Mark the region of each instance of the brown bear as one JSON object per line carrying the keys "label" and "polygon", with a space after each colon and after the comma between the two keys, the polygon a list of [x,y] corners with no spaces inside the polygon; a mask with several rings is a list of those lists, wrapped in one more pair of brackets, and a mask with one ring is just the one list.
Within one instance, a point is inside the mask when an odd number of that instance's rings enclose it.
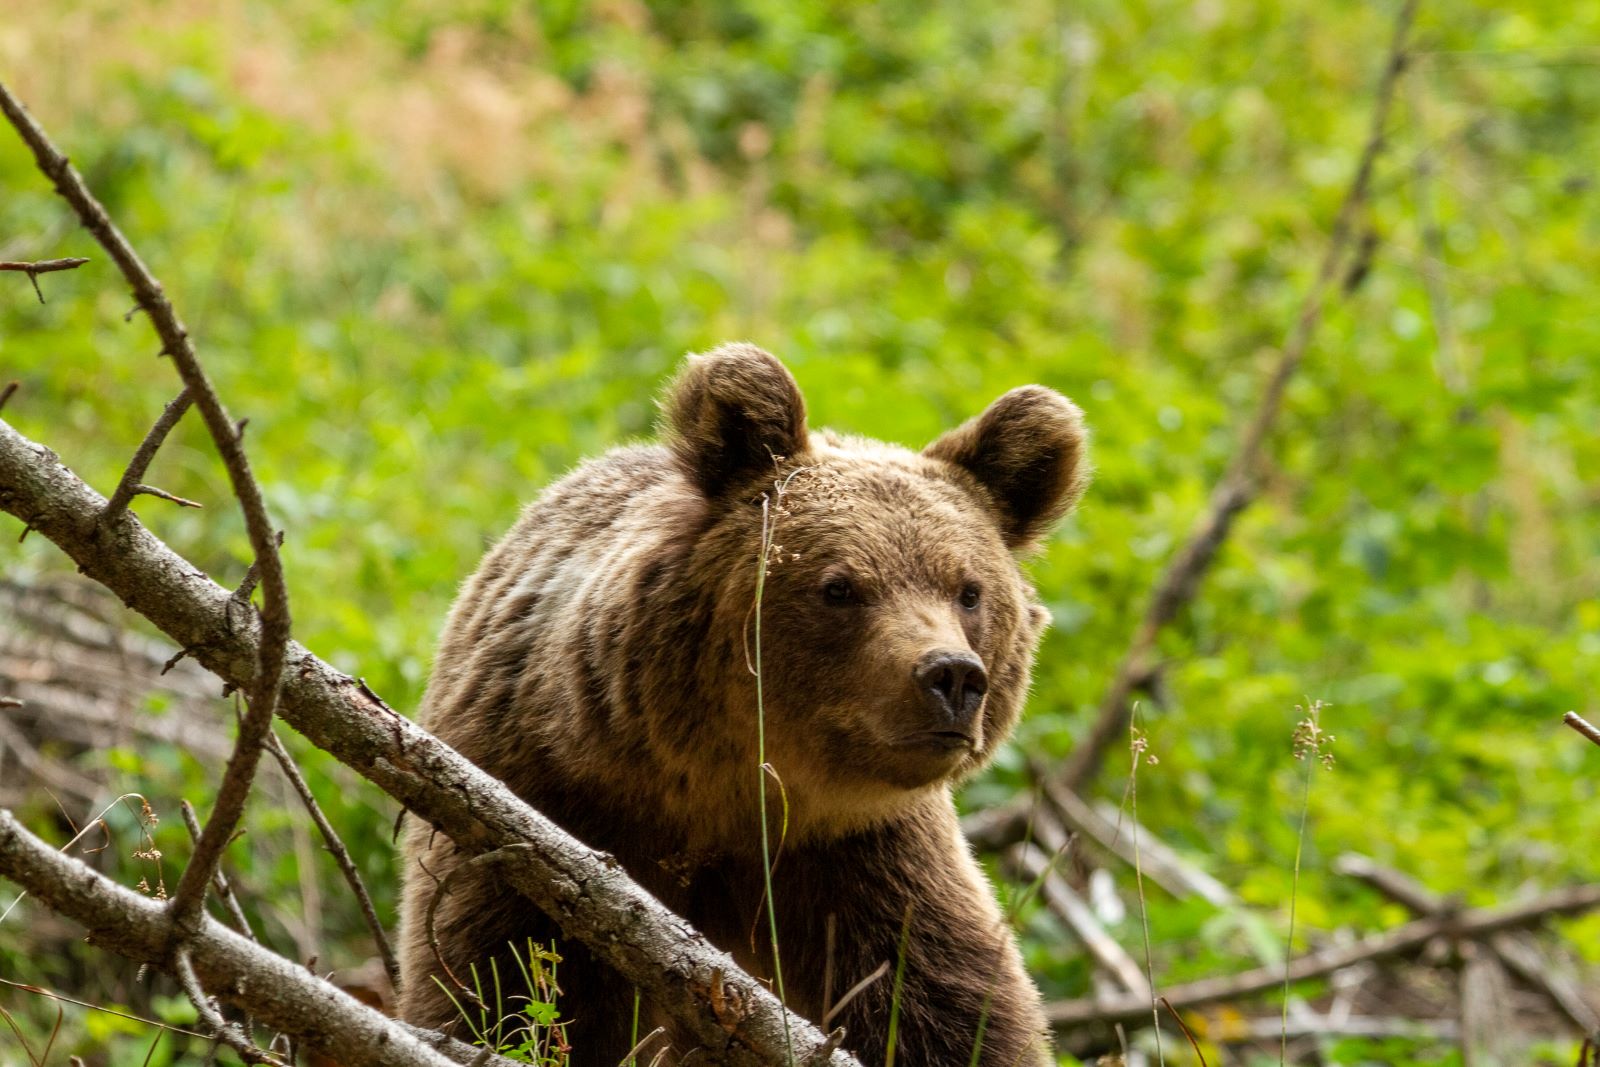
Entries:
{"label": "brown bear", "polygon": [[[1078,408],[1045,387],[1019,387],[921,452],[808,428],[798,384],[771,354],[737,343],[689,360],[664,399],[667,446],[623,447],[578,468],[534,501],[466,584],[448,619],[421,722],[588,845],[612,853],[634,878],[758,977],[774,976],[765,900],[758,790],[765,788],[779,961],[789,1006],[827,1028],[846,1026],[845,1046],[868,1065],[883,1063],[898,983],[898,1063],[916,1065],[997,1065],[1047,1063],[1050,1051],[1040,1002],[993,895],[959,830],[951,788],[985,764],[1013,727],[1028,689],[1032,657],[1047,616],[1014,562],[1074,503],[1086,479],[1086,435]],[[461,1028],[457,1010],[435,980],[441,957],[455,975],[517,972],[508,947],[558,938],[556,925],[486,870],[463,871],[437,904],[437,957],[423,929],[427,907],[456,861],[449,840],[413,823],[406,842],[401,1014],[420,1026]],[[561,940],[559,978],[573,1064],[613,1066],[657,1023],[648,1004],[635,1032],[633,988],[571,940]],[[836,1011],[846,992],[879,973]]]}

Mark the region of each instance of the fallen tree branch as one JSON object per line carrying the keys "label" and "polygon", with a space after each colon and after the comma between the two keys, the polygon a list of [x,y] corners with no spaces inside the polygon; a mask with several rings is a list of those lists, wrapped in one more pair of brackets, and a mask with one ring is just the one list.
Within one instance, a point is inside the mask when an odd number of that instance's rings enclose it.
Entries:
{"label": "fallen tree branch", "polygon": [[1266,1018],[1228,1021],[1205,1028],[1204,1035],[1207,1040],[1223,1044],[1269,1041],[1275,1042],[1286,1033],[1290,1040],[1312,1037],[1406,1038],[1444,1043],[1458,1040],[1461,1027],[1452,1019],[1433,1019],[1417,1020],[1402,1018],[1359,1016],[1339,1019],[1325,1016],[1309,1015],[1290,1019],[1286,1030],[1280,1016]]}
{"label": "fallen tree branch", "polygon": [[[1435,938],[1484,939],[1497,932],[1531,926],[1557,916],[1577,914],[1600,907],[1600,884],[1589,884],[1550,892],[1523,902],[1416,920],[1386,932],[1365,937],[1350,945],[1310,952],[1283,965],[1262,967],[1230,976],[1205,979],[1161,990],[1161,994],[1177,1008],[1190,1008],[1241,999],[1282,988],[1285,981],[1298,982],[1319,978],[1363,962],[1415,954]],[[1046,1015],[1057,1029],[1093,1023],[1139,1025],[1151,1021],[1149,1000],[1126,995],[1047,1003]]]}
{"label": "fallen tree branch", "polygon": [[[1600,1032],[1600,1015],[1588,1003],[1573,983],[1559,974],[1545,958],[1530,934],[1525,931],[1502,931],[1490,935],[1485,944],[1503,966],[1542,994],[1585,1035]],[[1427,916],[1447,915],[1459,909],[1458,902],[1435,893],[1399,872],[1357,853],[1346,853],[1335,861],[1335,870],[1339,874],[1359,880],[1418,915]]]}
{"label": "fallen tree branch", "polygon": [[[282,678],[281,717],[316,745],[329,752],[474,854],[515,845],[528,845],[502,866],[510,883],[558,922],[565,936],[584,943],[726,1063],[755,1066],[787,1063],[783,1008],[770,992],[628,878],[613,858],[584,846],[448,746],[368,695],[361,685],[291,641]],[[131,512],[95,528],[106,501],[61,464],[55,455],[0,421],[0,507],[60,546],[87,576],[105,585],[223,680],[237,684],[253,676],[261,639],[257,619],[228,622],[230,594],[152,535]],[[849,1067],[857,1062],[842,1050],[819,1056],[827,1040],[813,1024],[791,1013],[788,1020],[796,1063]],[[710,1003],[714,983],[723,990],[724,1012],[720,1018]],[[728,1002],[743,1003],[744,1013],[726,1029]]]}
{"label": "fallen tree branch", "polygon": [[1018,845],[1008,853],[1008,861],[1025,882],[1041,881],[1041,896],[1052,911],[1070,928],[1101,970],[1110,975],[1124,992],[1150,1000],[1151,994],[1147,979],[1137,963],[1095,918],[1089,906],[1053,868],[1051,857],[1034,845]]}
{"label": "fallen tree branch", "polygon": [[1468,941],[1458,944],[1457,1004],[1460,1026],[1459,1047],[1464,1067],[1495,1067],[1513,1060],[1513,1051],[1508,1042],[1513,1016],[1510,1000],[1509,980],[1500,960],[1482,944]]}
{"label": "fallen tree branch", "polygon": [[[1075,793],[1049,781],[1042,781],[1039,790],[1042,803],[1032,816],[1032,835],[1050,852],[1066,837],[1063,829],[1074,831],[1109,855],[1132,867],[1135,863],[1134,830],[1131,818],[1108,804],[1091,805]],[[1141,826],[1137,828],[1139,866],[1145,876],[1178,900],[1197,895],[1217,907],[1230,907],[1238,902],[1232,893],[1215,878],[1186,861],[1173,849]],[[1006,829],[1000,824],[980,823],[978,832],[967,831],[975,843],[986,845],[998,844],[993,831]]]}
{"label": "fallen tree branch", "polygon": [[[454,1041],[454,1058],[320,978],[203,915],[186,945],[195,974],[216,996],[245,1008],[273,1027],[302,1035],[306,1043],[352,1067],[452,1067],[480,1051]],[[0,874],[22,886],[38,902],[84,926],[95,944],[132,959],[170,970],[176,966],[169,948],[170,922],[164,905],[115,883],[28,833],[10,812],[0,808]]]}

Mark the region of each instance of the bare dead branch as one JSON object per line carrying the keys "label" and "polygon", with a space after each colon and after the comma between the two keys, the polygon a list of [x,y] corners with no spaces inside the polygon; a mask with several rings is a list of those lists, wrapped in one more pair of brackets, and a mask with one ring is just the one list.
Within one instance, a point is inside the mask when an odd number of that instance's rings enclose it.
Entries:
{"label": "bare dead branch", "polygon": [[1044,900],[1054,913],[1065,922],[1101,969],[1112,977],[1124,992],[1150,1000],[1150,987],[1139,965],[1106,931],[1096,919],[1088,905],[1054,869],[1050,856],[1036,846],[1019,844],[1008,853],[1008,860],[1026,881],[1042,879],[1041,893]]}
{"label": "bare dead branch", "polygon": [[24,272],[30,275],[75,269],[89,262],[88,258],[73,257],[35,261],[0,261],[0,271]]}
{"label": "bare dead branch", "polygon": [[[1580,991],[1546,959],[1531,935],[1525,931],[1502,931],[1489,936],[1485,944],[1502,965],[1540,993],[1582,1033],[1600,1032],[1600,1015],[1587,1002]],[[1346,853],[1335,860],[1336,873],[1360,880],[1418,915],[1431,916],[1447,915],[1459,910],[1459,901],[1433,892],[1402,873],[1357,853]]]}
{"label": "bare dead branch", "polygon": [[[1181,1009],[1237,1000],[1280,989],[1285,981],[1300,982],[1323,977],[1364,962],[1414,955],[1435,938],[1444,937],[1459,940],[1483,939],[1497,932],[1534,926],[1554,917],[1578,914],[1600,907],[1600,884],[1589,884],[1553,891],[1519,903],[1419,919],[1382,933],[1366,936],[1349,945],[1318,950],[1293,959],[1287,964],[1262,967],[1230,976],[1205,979],[1164,989],[1161,994]],[[1056,1002],[1045,1006],[1047,1016],[1058,1029],[1093,1023],[1140,1025],[1150,1019],[1149,1001],[1128,995]]]}
{"label": "bare dead branch", "polygon": [[[251,942],[202,914],[185,946],[195,975],[221,999],[245,1006],[274,1028],[303,1034],[307,1043],[350,1067],[446,1067],[453,1061],[421,1043],[392,1021],[309,972]],[[20,885],[42,904],[86,927],[96,945],[166,970],[175,967],[169,946],[170,922],[165,906],[110,881],[73,857],[62,855],[26,831],[10,812],[0,809],[0,873]]]}
{"label": "bare dead branch", "polygon": [[141,481],[156,453],[168,435],[192,404],[192,395],[185,387],[165,408],[151,428],[131,459],[98,522],[103,525],[126,508],[141,488]]}
{"label": "bare dead branch", "polygon": [[[1075,793],[1051,781],[1042,781],[1039,790],[1044,807],[1033,815],[1033,833],[1048,852],[1056,847],[1052,842],[1065,837],[1061,826],[1076,832],[1108,854],[1131,866],[1135,864],[1134,829],[1129,816],[1108,806],[1091,806]],[[1198,896],[1218,907],[1227,907],[1237,902],[1232,893],[1213,877],[1182,858],[1175,850],[1141,826],[1138,830],[1139,862],[1144,875],[1177,899]],[[992,847],[1003,841],[989,827],[982,827],[977,834],[968,833],[976,843]]]}
{"label": "bare dead branch", "polygon": [[[1135,833],[1139,842],[1138,861],[1146,877],[1156,877],[1158,884],[1176,886],[1175,897],[1197,896],[1218,908],[1232,907],[1239,903],[1235,894],[1210,874],[1186,858],[1159,836],[1108,801],[1099,800],[1089,807],[1098,820],[1097,827],[1110,829],[1115,836],[1105,846],[1131,867],[1135,861],[1133,843]],[[1088,836],[1088,820],[1078,826],[1084,806],[1078,794],[1052,786],[1045,793],[1056,811],[1062,813],[1072,828]]]}
{"label": "bare dead branch", "polygon": [[[36,261],[0,261],[0,271],[26,273],[35,290],[40,303],[46,303],[37,280],[39,274],[75,269],[89,262],[88,258],[61,258]],[[0,405],[3,405],[3,398],[0,398]]]}
{"label": "bare dead branch", "polygon": [[[1432,154],[1424,152],[1416,157],[1413,167],[1413,203],[1422,240],[1422,274],[1436,340],[1434,359],[1435,369],[1441,381],[1452,395],[1460,397],[1467,392],[1468,382],[1460,351],[1449,292],[1445,282],[1445,258],[1443,233],[1433,203],[1433,181],[1435,166]],[[1418,125],[1424,124],[1420,83],[1413,79],[1409,86],[1411,107]]]}
{"label": "bare dead branch", "polygon": [[146,313],[184,382],[185,391],[199,408],[223,462],[241,510],[264,587],[256,670],[240,683],[248,695],[248,707],[204,831],[169,903],[175,928],[186,931],[198,920],[207,883],[242,815],[266,735],[275,712],[290,633],[288,596],[276,540],[258,483],[252,473],[237,430],[199,362],[187,330],[161,286],[65,156],[9,90],[0,83],[0,109],[33,152],[38,166],[77,214],[81,223],[113,259],[130,285],[137,303]]}
{"label": "bare dead branch", "polygon": [[1600,729],[1587,721],[1575,712],[1569,711],[1564,715],[1563,722],[1580,734],[1600,746]]}
{"label": "bare dead branch", "polygon": [[1435,915],[1459,910],[1459,901],[1433,892],[1402,872],[1379,864],[1367,856],[1352,852],[1343,854],[1335,860],[1334,871],[1340,875],[1357,879],[1413,912],[1422,915]]}
{"label": "bare dead branch", "polygon": [[852,985],[839,999],[837,1003],[833,1004],[823,1016],[822,1025],[827,1026],[860,994],[890,973],[891,968],[889,960],[884,960],[869,974]]}
{"label": "bare dead branch", "polygon": [[276,734],[269,731],[266,742],[268,751],[273,755],[290,784],[301,799],[356,899],[375,943],[392,987],[397,990],[400,986],[398,964],[365,884],[348,850],[322,811],[293,758]]}
{"label": "bare dead branch", "polygon": [[[257,939],[227,877],[219,866],[212,876],[212,887],[231,917],[231,926],[237,932],[252,941]],[[198,842],[203,830],[192,805],[186,800],[181,800],[180,805],[181,814],[192,841]]]}
{"label": "bare dead branch", "polygon": [[134,495],[146,495],[156,497],[175,504],[181,507],[199,509],[204,507],[201,503],[181,497],[159,488],[145,484],[138,484],[133,487]]}
{"label": "bare dead branch", "polygon": [[[1460,1030],[1455,1021],[1448,1019],[1421,1020],[1386,1017],[1368,1017],[1334,1018],[1326,1016],[1308,1015],[1288,1020],[1287,1034],[1290,1040],[1310,1037],[1411,1038],[1450,1042],[1458,1039]],[[1220,1043],[1229,1044],[1278,1039],[1284,1031],[1282,1020],[1275,1015],[1269,1018],[1229,1020],[1207,1028],[1207,1038]]]}
{"label": "bare dead branch", "polygon": [[1461,1032],[1458,1039],[1464,1067],[1494,1067],[1512,1061],[1509,1039],[1512,1027],[1509,983],[1504,968],[1498,958],[1483,945],[1473,942],[1458,945],[1461,958],[1457,987],[1457,998]]}
{"label": "bare dead branch", "polygon": [[[689,1036],[737,1067],[786,1063],[784,1009],[770,992],[628,878],[614,860],[582,845],[442,742],[361,691],[356,682],[291,642],[282,676],[282,716],[291,726],[452,838],[465,853],[476,854],[521,843],[529,846],[503,867],[510,884],[556,920],[566,937],[582,942],[682,1025]],[[106,501],[67,469],[49,449],[30,441],[0,420],[0,508],[28,523],[66,552],[88,577],[103,584],[227,682],[249,680],[257,668],[260,629],[229,625],[226,614],[231,595],[149,533],[131,512],[93,534],[93,521]],[[812,1023],[792,1014],[787,1021],[798,1061],[852,1067],[855,1059],[839,1049],[813,1061],[827,1039]],[[738,994],[746,1010],[730,1034],[709,1003],[714,973]]]}
{"label": "bare dead branch", "polygon": [[1397,86],[1406,63],[1407,43],[1418,0],[1402,0],[1374,100],[1368,136],[1330,231],[1329,240],[1315,278],[1303,298],[1260,400],[1233,458],[1213,494],[1210,505],[1157,584],[1129,648],[1101,704],[1097,721],[1075,746],[1057,780],[1068,788],[1081,793],[1097,774],[1106,755],[1126,734],[1130,700],[1138,683],[1152,672],[1158,636],[1191,600],[1238,516],[1255,498],[1267,440],[1278,421],[1288,383],[1303,362],[1327,304],[1329,293],[1352,247],[1357,216],[1366,201],[1375,164],[1386,143],[1386,129]]}

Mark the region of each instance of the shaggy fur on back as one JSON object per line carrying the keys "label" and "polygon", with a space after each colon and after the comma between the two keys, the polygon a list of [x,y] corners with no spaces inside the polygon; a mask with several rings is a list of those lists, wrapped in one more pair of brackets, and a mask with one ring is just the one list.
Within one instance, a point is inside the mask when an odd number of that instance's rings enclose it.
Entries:
{"label": "shaggy fur on back", "polygon": [[[773,842],[786,802],[789,820],[772,881],[788,1004],[817,1023],[846,990],[898,955],[907,921],[898,1062],[967,1065],[981,1026],[983,1064],[1047,1063],[1049,1050],[1038,996],[957,822],[950,789],[985,764],[1016,723],[1045,615],[1014,562],[1071,506],[1084,485],[1086,437],[1077,407],[1041,386],[1014,390],[922,452],[808,429],[800,390],[779,361],[751,345],[729,345],[689,361],[666,397],[667,445],[621,448],[582,466],[534,500],[465,586],[446,623],[421,722],[590,846],[613,853],[633,877],[758,977],[774,973],[764,913],[757,789],[765,787]],[[507,945],[559,940],[561,1006],[576,1065],[614,1065],[629,1050],[634,990],[491,873],[472,871],[453,881],[435,916],[441,955],[458,976],[497,957],[501,976],[517,973]],[[431,976],[440,971],[422,923],[437,882],[458,862],[449,840],[414,822],[406,839],[402,1015],[423,1027],[449,1027],[459,1016]],[[829,1025],[847,1027],[845,1046],[870,1065],[884,1059],[893,982],[886,976],[852,999]],[[783,791],[759,770],[754,650],[756,582],[766,572],[760,611],[765,754]],[[763,501],[773,543],[763,560]],[[640,1034],[658,1025],[646,1004]]]}

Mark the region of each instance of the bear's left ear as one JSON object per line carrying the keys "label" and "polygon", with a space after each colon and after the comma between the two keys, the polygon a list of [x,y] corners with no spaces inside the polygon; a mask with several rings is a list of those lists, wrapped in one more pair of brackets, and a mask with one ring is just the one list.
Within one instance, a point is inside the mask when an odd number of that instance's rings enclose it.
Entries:
{"label": "bear's left ear", "polygon": [[691,355],[663,401],[671,431],[670,448],[682,469],[710,500],[760,474],[776,475],[774,457],[792,458],[807,451],[804,399],[791,373],[771,354],[749,343],[725,344],[704,355]]}
{"label": "bear's left ear", "polygon": [[987,491],[998,511],[1003,537],[1012,550],[1026,550],[1069,510],[1081,494],[1088,478],[1087,435],[1080,409],[1058,393],[1041,386],[1023,386],[1004,394],[979,416],[942,436],[924,450],[924,455],[955,464],[973,476]]}

